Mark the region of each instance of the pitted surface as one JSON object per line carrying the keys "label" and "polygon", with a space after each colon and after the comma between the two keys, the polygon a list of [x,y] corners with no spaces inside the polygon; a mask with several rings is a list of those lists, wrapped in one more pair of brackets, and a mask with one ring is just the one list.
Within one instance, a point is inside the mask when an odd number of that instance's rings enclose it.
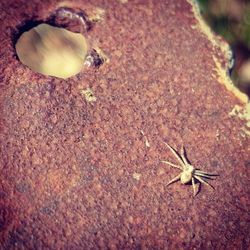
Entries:
{"label": "pitted surface", "polygon": [[[71,1],[69,8],[78,7],[87,12],[99,7],[105,11],[104,19],[94,25],[88,34],[90,40],[109,57],[109,61],[98,68],[90,68],[67,80],[46,77],[33,72],[19,62],[16,56],[12,40],[18,26],[30,19],[44,20],[59,6],[57,1],[18,1],[8,0],[1,3],[1,16],[0,106],[1,113],[0,120],[0,228],[2,249],[174,249],[178,248],[217,249],[246,249],[249,244],[249,154],[247,150],[250,141],[240,132],[241,121],[227,115],[239,101],[220,84],[216,76],[213,55],[224,61],[220,48],[214,48],[205,36],[193,28],[196,22],[189,4],[184,1],[126,1]],[[202,170],[220,174],[213,182],[215,192],[202,185],[199,195],[193,198],[191,186],[178,183],[166,187],[167,182],[177,174],[176,170],[162,164],[161,160],[176,161],[162,141],[167,142],[178,150],[184,144],[189,159],[194,166],[200,166]],[[81,91],[90,88],[96,98],[96,102],[87,102]]]}

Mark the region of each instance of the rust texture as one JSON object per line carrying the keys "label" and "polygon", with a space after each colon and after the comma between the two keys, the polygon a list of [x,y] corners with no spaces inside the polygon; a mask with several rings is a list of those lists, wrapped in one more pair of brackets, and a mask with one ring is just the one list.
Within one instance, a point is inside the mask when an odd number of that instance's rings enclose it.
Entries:
{"label": "rust texture", "polygon": [[[248,151],[249,140],[241,131],[242,121],[228,115],[235,105],[241,103],[217,80],[213,55],[223,63],[225,59],[219,48],[215,48],[205,35],[194,28],[197,23],[189,3],[183,0],[131,1],[108,0],[59,2],[47,1],[1,0],[0,7],[1,33],[0,66],[0,249],[192,249],[246,249],[249,244],[249,172],[250,164]],[[46,21],[62,5],[84,11],[94,23],[88,33],[89,41],[107,56],[108,60],[99,67],[89,67],[76,76],[65,80],[43,76],[30,70],[18,60],[14,47],[18,32],[26,23]],[[162,142],[167,142],[178,150],[184,145],[190,162],[205,171],[219,173],[218,177],[210,183],[215,187],[214,191],[202,184],[199,195],[193,198],[191,185],[182,185],[178,182],[167,187],[167,182],[177,175],[178,171],[160,162],[164,160],[175,162],[172,154]],[[89,100],[84,94],[87,89],[92,94]],[[103,17],[99,19],[98,13],[102,13]]]}

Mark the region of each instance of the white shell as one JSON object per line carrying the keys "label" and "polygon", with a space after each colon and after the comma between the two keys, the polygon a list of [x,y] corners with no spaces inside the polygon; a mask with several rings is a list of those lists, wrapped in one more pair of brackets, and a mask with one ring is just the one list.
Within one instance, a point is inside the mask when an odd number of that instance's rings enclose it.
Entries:
{"label": "white shell", "polygon": [[59,28],[46,24],[41,24],[22,34],[16,44],[16,51],[20,61],[34,71],[46,75],[53,76],[65,79],[74,75],[80,72],[82,68],[88,51],[88,47],[86,39],[82,34],[74,33],[63,28]]}

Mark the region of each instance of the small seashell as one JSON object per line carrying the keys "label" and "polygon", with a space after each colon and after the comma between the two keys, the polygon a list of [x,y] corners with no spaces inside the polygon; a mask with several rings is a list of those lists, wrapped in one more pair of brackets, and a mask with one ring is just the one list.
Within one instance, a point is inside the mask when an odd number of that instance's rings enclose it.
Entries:
{"label": "small seashell", "polygon": [[34,71],[46,75],[53,76],[65,79],[79,73],[84,65],[84,61],[88,52],[88,45],[86,39],[82,34],[74,33],[63,28],[56,27],[46,24],[41,24],[22,34],[16,44],[16,51],[20,61]]}

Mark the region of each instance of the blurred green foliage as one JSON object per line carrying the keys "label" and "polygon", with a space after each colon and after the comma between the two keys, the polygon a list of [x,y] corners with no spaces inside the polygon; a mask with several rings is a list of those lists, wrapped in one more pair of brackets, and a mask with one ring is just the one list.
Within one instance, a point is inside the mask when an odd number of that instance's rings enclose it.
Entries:
{"label": "blurred green foliage", "polygon": [[[223,37],[231,46],[233,50],[235,57],[235,65],[232,74],[232,78],[235,83],[241,90],[245,92],[250,96],[250,6],[250,0],[196,0],[199,5],[201,13],[206,21],[215,32]],[[246,71],[249,71],[249,80],[246,76]],[[248,62],[249,66],[249,69],[245,69]]]}
{"label": "blurred green foliage", "polygon": [[221,35],[231,44],[236,43],[240,41],[246,45],[250,50],[250,1],[236,0],[197,0],[202,14],[206,20],[215,32]]}
{"label": "blurred green foliage", "polygon": [[250,47],[250,4],[249,4],[246,9],[243,17],[243,21],[241,25],[242,30],[241,35],[242,33],[242,40],[245,41],[249,49]]}

